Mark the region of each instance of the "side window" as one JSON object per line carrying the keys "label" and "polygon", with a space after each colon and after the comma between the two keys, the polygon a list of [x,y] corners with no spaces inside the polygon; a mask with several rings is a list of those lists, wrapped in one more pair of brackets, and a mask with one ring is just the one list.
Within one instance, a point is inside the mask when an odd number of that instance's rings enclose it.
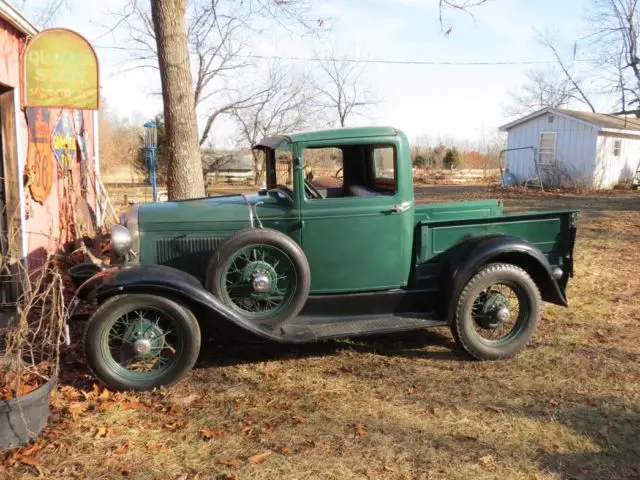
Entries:
{"label": "side window", "polygon": [[[338,147],[324,147],[322,148],[306,148],[303,153],[304,157],[305,173],[305,178],[322,194],[324,198],[331,198],[343,196],[344,179],[343,170],[344,165],[343,150]],[[309,198],[306,191],[305,195]]]}
{"label": "side window", "polygon": [[395,193],[396,187],[396,176],[395,167],[396,163],[395,158],[395,148],[391,146],[375,146],[372,150],[375,190],[379,192],[388,193]]}
{"label": "side window", "polygon": [[279,148],[275,150],[275,157],[276,179],[278,184],[286,186],[291,189],[293,189],[293,157],[290,148]]}

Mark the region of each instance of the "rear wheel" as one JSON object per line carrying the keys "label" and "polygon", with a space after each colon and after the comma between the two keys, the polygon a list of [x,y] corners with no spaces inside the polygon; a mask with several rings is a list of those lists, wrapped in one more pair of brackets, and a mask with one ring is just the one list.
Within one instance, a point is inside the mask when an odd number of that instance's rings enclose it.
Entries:
{"label": "rear wheel", "polygon": [[483,268],[468,281],[459,298],[451,329],[455,339],[464,350],[476,359],[485,360],[495,360],[513,357],[526,347],[532,336],[541,315],[542,303],[538,287],[525,270],[510,264],[492,264]]}
{"label": "rear wheel", "polygon": [[189,309],[172,300],[154,295],[138,294],[126,294],[113,297],[104,302],[91,317],[86,326],[84,340],[84,348],[88,366],[102,383],[113,389],[147,390],[176,383],[193,367],[200,349],[200,331],[197,321]]}

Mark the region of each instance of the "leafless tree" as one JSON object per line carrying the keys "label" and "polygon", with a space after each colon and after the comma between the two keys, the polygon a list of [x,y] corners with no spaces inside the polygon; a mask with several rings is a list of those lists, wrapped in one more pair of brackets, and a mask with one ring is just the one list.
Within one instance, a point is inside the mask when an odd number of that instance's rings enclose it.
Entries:
{"label": "leafless tree", "polygon": [[[240,108],[251,106],[263,91],[251,87],[246,90],[236,89],[237,78],[253,65],[249,51],[250,47],[247,37],[258,36],[265,27],[265,20],[277,25],[281,30],[292,31],[294,27],[297,35],[316,34],[325,23],[324,19],[313,19],[308,0],[245,0],[241,2],[234,0],[193,0],[188,3],[187,16],[187,33],[189,53],[194,70],[194,100],[202,128],[199,140],[201,146],[205,144],[217,119]],[[125,32],[125,36],[132,45],[126,50],[128,69],[147,68],[158,68],[153,25],[149,5],[138,0],[115,14],[117,28]]]}
{"label": "leafless tree", "polygon": [[489,2],[491,0],[438,0],[439,10],[439,21],[443,32],[448,35],[452,32],[453,26],[449,24],[445,26],[444,12],[448,10],[452,10],[460,12],[470,13],[472,9],[473,9]]}
{"label": "leafless tree", "polygon": [[546,107],[561,108],[568,106],[569,103],[573,101],[581,102],[582,98],[578,93],[572,81],[567,78],[564,73],[554,66],[550,68],[536,69],[530,70],[526,73],[527,81],[517,89],[509,92],[511,99],[511,103],[504,111],[509,115],[525,115]]}
{"label": "leafless tree", "polygon": [[60,13],[71,8],[71,4],[73,0],[56,0],[40,1],[37,6],[34,2],[27,2],[27,0],[22,0],[15,5],[22,11],[25,12],[26,16],[33,21],[36,26],[43,28],[49,27],[56,19]]}
{"label": "leafless tree", "polygon": [[640,31],[640,19],[638,9],[638,0],[594,0],[589,19],[591,26],[591,34],[587,40],[589,45],[594,49],[595,54],[593,59],[597,64],[606,68],[609,74],[606,80],[609,84],[610,91],[617,93],[620,105],[620,111],[616,114],[633,114],[640,118],[640,60],[638,46]]}
{"label": "leafless tree", "polygon": [[168,171],[168,193],[169,200],[204,197],[204,183],[202,173],[198,137],[198,133],[191,68],[187,45],[186,18],[186,0],[155,0],[151,2],[153,27],[155,35],[162,88],[166,133],[167,151],[169,160]]}
{"label": "leafless tree", "polygon": [[[305,77],[285,68],[272,65],[266,68],[266,84],[261,88],[261,92],[250,105],[231,109],[231,113],[238,128],[240,143],[253,146],[263,137],[277,135],[290,131],[305,128],[311,123],[313,117],[310,106],[313,93],[308,87],[310,81]],[[259,152],[252,150],[256,185],[261,180],[263,171],[263,162]]]}
{"label": "leafless tree", "polygon": [[319,76],[315,81],[315,89],[317,93],[315,101],[316,107],[325,113],[330,112],[328,120],[330,124],[336,123],[344,128],[349,118],[355,115],[363,115],[368,107],[378,103],[372,92],[366,89],[363,77],[365,72],[363,64],[351,59],[340,59],[334,50],[329,57],[322,59],[319,63]]}

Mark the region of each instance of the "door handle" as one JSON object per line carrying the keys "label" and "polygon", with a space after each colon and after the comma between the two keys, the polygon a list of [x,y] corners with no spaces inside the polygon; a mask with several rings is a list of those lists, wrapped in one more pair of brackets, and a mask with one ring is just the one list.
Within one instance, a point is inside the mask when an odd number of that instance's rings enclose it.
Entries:
{"label": "door handle", "polygon": [[404,202],[394,205],[392,209],[392,212],[397,213],[401,213],[408,210],[412,206],[412,202],[410,201],[404,201]]}

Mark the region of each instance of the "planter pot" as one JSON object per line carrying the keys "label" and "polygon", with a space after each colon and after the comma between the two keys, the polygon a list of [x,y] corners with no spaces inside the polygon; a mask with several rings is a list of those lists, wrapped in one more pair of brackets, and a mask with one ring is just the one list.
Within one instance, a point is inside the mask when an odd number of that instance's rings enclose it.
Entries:
{"label": "planter pot", "polygon": [[47,424],[50,412],[49,405],[49,398],[51,393],[57,385],[57,378],[54,377],[48,382],[37,389],[23,396],[10,400],[0,400],[0,449],[22,445],[37,437]]}
{"label": "planter pot", "polygon": [[97,273],[105,269],[104,267],[90,262],[80,263],[69,268],[69,272],[73,284],[77,288],[83,283]]}

